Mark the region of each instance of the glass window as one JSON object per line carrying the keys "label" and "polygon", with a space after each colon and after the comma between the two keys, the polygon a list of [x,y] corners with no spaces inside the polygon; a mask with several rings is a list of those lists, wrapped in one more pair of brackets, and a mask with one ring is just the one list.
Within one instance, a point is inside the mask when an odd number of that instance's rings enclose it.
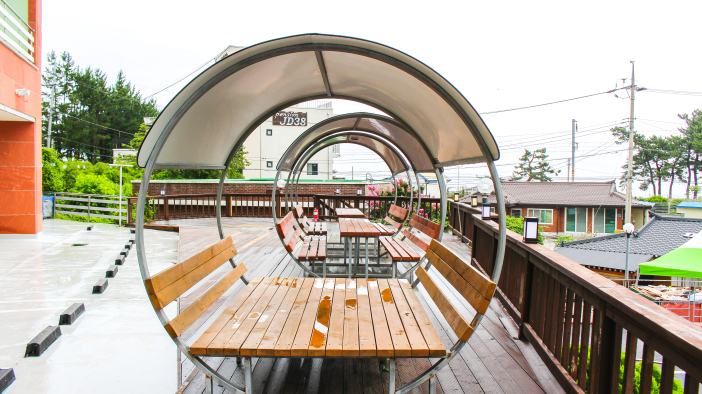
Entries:
{"label": "glass window", "polygon": [[553,224],[553,209],[528,209],[527,216],[530,217],[535,217],[539,219],[539,224]]}
{"label": "glass window", "polygon": [[598,233],[604,233],[605,231],[605,211],[607,211],[603,208],[597,208],[599,209],[595,209],[595,216],[594,231]]}
{"label": "glass window", "polygon": [[605,219],[605,232],[608,233],[615,233],[616,229],[616,209],[608,209],[606,210]]}
{"label": "glass window", "polygon": [[309,163],[307,166],[307,175],[318,175],[318,164],[314,163]]}
{"label": "glass window", "polygon": [[272,129],[266,129],[266,135],[268,136],[272,136]]}
{"label": "glass window", "polygon": [[513,215],[511,216],[517,218],[521,217],[522,211],[521,209],[512,209],[511,214]]}
{"label": "glass window", "polygon": [[267,168],[272,168],[273,166],[273,162],[271,161],[267,161]]}
{"label": "glass window", "polygon": [[577,215],[576,230],[578,232],[587,232],[587,208],[576,208],[576,217]]}
{"label": "glass window", "polygon": [[570,207],[566,209],[566,231],[573,232],[575,232],[576,224],[576,209]]}

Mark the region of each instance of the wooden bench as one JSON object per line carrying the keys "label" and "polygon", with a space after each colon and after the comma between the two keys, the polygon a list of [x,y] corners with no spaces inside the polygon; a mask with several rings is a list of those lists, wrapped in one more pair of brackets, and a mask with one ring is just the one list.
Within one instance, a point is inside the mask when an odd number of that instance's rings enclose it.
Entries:
{"label": "wooden bench", "polygon": [[[384,220],[387,223],[394,228],[393,235],[399,233],[399,232],[407,218],[409,214],[409,210],[398,206],[394,204],[392,204]],[[378,224],[379,227],[386,227]]]}
{"label": "wooden bench", "polygon": [[[429,390],[430,394],[436,393],[436,373],[450,361],[451,355],[458,353],[478,327],[495,293],[496,283],[437,241],[432,239],[426,254],[427,262],[426,267],[417,267],[417,278],[445,318],[456,336],[457,340],[450,349],[449,353],[419,377],[396,390],[406,392],[429,379]],[[443,280],[452,287],[472,306],[476,314],[470,320],[466,320],[441,290]],[[390,374],[389,393],[396,393],[395,380],[396,363],[394,359],[390,359]],[[432,267],[431,272],[436,272],[435,279],[428,273]],[[431,325],[430,321],[419,323]]]}
{"label": "wooden bench", "polygon": [[[411,232],[411,229],[415,229],[421,232],[430,238],[436,240],[441,230],[439,225],[431,221],[416,214],[412,214],[410,218],[410,229],[405,229],[401,231],[402,238],[381,238],[380,242],[387,252],[393,263],[393,277],[396,277],[396,267],[398,262],[419,262],[422,258],[406,243],[403,240],[407,238],[420,249],[426,253],[430,245]],[[409,270],[404,273],[401,277],[409,275],[420,264],[417,263]]]}
{"label": "wooden bench", "polygon": [[[303,237],[301,228],[295,225],[295,221],[293,217],[293,211],[291,211],[276,224],[276,229],[285,247],[296,262],[307,272],[316,276],[313,272],[316,261],[322,261],[323,265],[323,277],[326,277],[327,242],[326,236],[314,235],[310,235]],[[302,264],[303,261],[309,261],[312,265],[312,271]]]}
{"label": "wooden bench", "polygon": [[297,204],[294,209],[294,214],[297,219],[302,227],[302,229],[306,234],[319,235],[327,235],[327,224],[323,222],[311,222],[306,216],[303,209],[302,204]]}

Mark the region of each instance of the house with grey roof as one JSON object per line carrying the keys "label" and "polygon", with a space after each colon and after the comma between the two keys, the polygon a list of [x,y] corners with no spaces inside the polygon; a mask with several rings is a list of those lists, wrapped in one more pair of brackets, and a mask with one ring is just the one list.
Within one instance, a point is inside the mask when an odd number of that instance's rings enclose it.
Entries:
{"label": "house with grey roof", "polygon": [[679,203],[676,207],[677,213],[682,214],[683,217],[690,218],[702,218],[702,202],[687,201]]}
{"label": "house with grey roof", "polygon": [[[501,182],[504,193],[507,215],[515,217],[537,217],[545,233],[562,234],[582,234],[587,233],[612,234],[622,230],[626,199],[624,194],[616,190],[616,184],[614,180],[607,182],[540,182],[506,181]],[[650,209],[650,205],[634,200],[632,204],[632,221],[637,229],[643,227],[647,219],[646,211]],[[489,204],[496,204],[494,193],[488,197]],[[463,202],[470,203],[470,196],[464,197]]]}
{"label": "house with grey roof", "polygon": [[[633,233],[630,239],[630,254],[629,265],[630,277],[638,271],[638,265],[661,256],[681,246],[695,235],[702,232],[702,219],[687,218],[671,216],[663,216],[649,211],[651,218],[644,226]],[[626,237],[624,233],[610,235],[563,243],[555,248],[556,252],[611,279],[623,279],[626,265]]]}

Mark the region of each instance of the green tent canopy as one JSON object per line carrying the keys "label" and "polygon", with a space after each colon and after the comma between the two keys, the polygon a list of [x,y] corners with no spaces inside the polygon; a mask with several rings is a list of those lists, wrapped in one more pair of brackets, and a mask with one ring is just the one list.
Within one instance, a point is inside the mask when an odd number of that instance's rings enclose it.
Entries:
{"label": "green tent canopy", "polygon": [[647,263],[643,263],[639,265],[639,274],[644,275],[669,276],[674,277],[702,278],[702,233],[696,235],[689,241],[678,248],[658,258]]}

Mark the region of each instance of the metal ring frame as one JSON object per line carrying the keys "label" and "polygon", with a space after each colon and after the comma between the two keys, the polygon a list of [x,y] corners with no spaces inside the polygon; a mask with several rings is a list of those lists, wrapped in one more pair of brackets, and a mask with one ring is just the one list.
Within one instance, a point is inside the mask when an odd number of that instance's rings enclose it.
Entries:
{"label": "metal ring frame", "polygon": [[[335,50],[355,53],[374,58],[395,66],[404,71],[409,72],[439,93],[453,108],[471,130],[475,130],[473,122],[461,107],[453,101],[449,94],[421,73],[408,67],[400,61],[370,50],[361,50],[353,47],[340,45],[332,46],[320,44],[316,45],[293,46],[285,50],[272,51],[234,65],[210,80],[193,94],[168,122],[167,126],[159,136],[146,163],[140,189],[147,191],[151,175],[156,167],[156,161],[171,132],[187,110],[206,92],[229,75],[252,64],[278,55],[300,51],[327,50]],[[487,164],[495,189],[499,219],[498,247],[493,271],[492,280],[498,282],[502,268],[506,244],[506,223],[503,194],[498,173],[491,154],[485,143],[480,138],[476,138]],[[269,111],[252,124],[235,144],[224,165],[218,188],[216,209],[217,223],[220,238],[224,238],[221,216],[221,200],[226,173],[234,157],[247,137],[266,119],[276,112],[295,104],[317,98],[326,98],[323,94],[293,100]],[[143,280],[150,277],[144,244],[144,216],[147,192],[139,193],[138,199],[135,224],[136,232],[135,238],[139,267]],[[245,393],[246,388],[238,387],[220,374],[199,357],[190,355],[187,344],[178,336],[172,340],[179,349],[194,365],[227,389],[236,393]],[[412,381],[397,389],[396,393],[405,393],[427,380],[433,380],[437,371],[450,361],[450,358],[464,346],[466,342],[457,341],[452,347],[447,357],[441,359]],[[441,241],[445,224],[447,197],[446,184],[441,170],[437,166],[435,170],[441,191],[441,230],[437,239]],[[389,114],[398,121],[406,125],[405,121],[383,108],[380,104],[353,97],[336,95],[332,98],[347,99],[367,104]],[[155,311],[161,323],[165,325],[170,321],[163,310]],[[476,315],[471,325],[477,327],[482,319],[483,315]],[[250,374],[250,361],[246,360],[247,370]],[[275,198],[270,202],[275,213]],[[278,176],[276,176],[273,192],[275,194]],[[306,271],[316,276],[303,266]],[[243,282],[247,283],[246,279],[242,277]],[[429,262],[426,269],[431,267]]]}

